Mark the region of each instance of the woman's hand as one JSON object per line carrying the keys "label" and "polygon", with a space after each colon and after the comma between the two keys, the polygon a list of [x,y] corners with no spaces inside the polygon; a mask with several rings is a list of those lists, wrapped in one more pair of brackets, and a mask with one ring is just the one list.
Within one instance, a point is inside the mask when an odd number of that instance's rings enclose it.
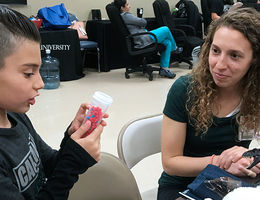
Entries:
{"label": "woman's hand", "polygon": [[253,178],[257,176],[260,172],[260,164],[259,164],[255,166],[251,169],[247,169],[247,168],[253,161],[253,159],[249,158],[241,158],[236,162],[232,163],[229,168],[225,169],[228,172],[236,176],[248,176]]}
{"label": "woman's hand", "polygon": [[228,149],[224,151],[219,155],[216,163],[215,164],[221,168],[224,169],[228,169],[233,164],[231,163],[235,163],[242,158],[242,154],[247,151],[248,151],[248,149],[240,146],[235,146],[233,147]]}
{"label": "woman's hand", "polygon": [[100,140],[101,134],[103,130],[103,125],[98,125],[97,128],[95,128],[91,134],[86,137],[84,136],[86,132],[87,132],[91,125],[91,123],[89,120],[85,120],[87,121],[81,125],[78,129],[78,130],[74,132],[71,136],[71,140],[72,139],[88,152],[96,161],[99,161],[101,157],[100,150]]}
{"label": "woman's hand", "polygon": [[[89,108],[90,110],[91,105],[87,103],[82,103],[80,107],[71,125],[68,130],[68,134],[70,135],[72,134],[79,129],[79,128],[82,124],[86,115],[86,112]],[[102,120],[101,123],[102,126],[106,126],[106,122]],[[104,114],[103,118],[108,118],[108,114]]]}
{"label": "woman's hand", "polygon": [[256,175],[260,174],[260,163],[258,163],[258,164],[251,168],[250,170],[254,172]]}

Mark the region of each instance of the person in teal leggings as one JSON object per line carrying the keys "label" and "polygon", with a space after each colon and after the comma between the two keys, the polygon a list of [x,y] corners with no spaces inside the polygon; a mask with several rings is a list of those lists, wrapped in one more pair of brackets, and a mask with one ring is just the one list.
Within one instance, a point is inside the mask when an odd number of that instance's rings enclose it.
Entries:
{"label": "person in teal leggings", "polygon": [[[156,34],[155,35],[157,39],[158,43],[161,43],[165,45],[166,49],[161,53],[160,62],[160,66],[163,68],[167,68],[169,67],[171,52],[177,49],[177,46],[175,41],[168,27],[166,26],[165,26],[149,31],[154,34]],[[154,37],[151,36],[154,41],[155,41]]]}
{"label": "person in teal leggings", "polygon": [[[155,35],[158,41],[158,43],[164,44],[166,48],[160,55],[160,69],[159,74],[164,77],[171,78],[173,78],[177,75],[169,70],[169,66],[170,62],[171,52],[177,49],[178,49],[175,41],[168,27],[165,26],[149,31]],[[126,1],[128,0],[114,0],[114,5],[120,10],[122,18],[124,21],[128,29],[131,34],[139,33],[148,31],[145,28],[147,24],[147,22],[145,19],[135,16],[129,12],[130,10],[130,6],[129,2]],[[146,34],[148,35],[141,35],[134,38],[135,48],[143,48],[150,45],[155,42],[155,38],[153,36]]]}

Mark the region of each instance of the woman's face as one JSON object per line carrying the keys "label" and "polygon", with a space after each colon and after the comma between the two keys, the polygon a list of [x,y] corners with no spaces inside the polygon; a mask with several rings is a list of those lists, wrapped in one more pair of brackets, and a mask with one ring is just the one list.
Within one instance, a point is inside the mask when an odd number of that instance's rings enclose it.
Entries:
{"label": "woman's face", "polygon": [[126,4],[125,5],[121,7],[121,11],[124,12],[129,12],[131,7],[129,3],[130,2],[126,2]]}
{"label": "woman's face", "polygon": [[228,27],[220,27],[215,33],[211,46],[209,54],[209,65],[211,74],[217,86],[221,88],[228,88],[235,89],[239,84],[241,80],[245,75],[249,69],[252,61],[253,55],[253,51],[250,42],[246,39],[242,33],[238,31]]}

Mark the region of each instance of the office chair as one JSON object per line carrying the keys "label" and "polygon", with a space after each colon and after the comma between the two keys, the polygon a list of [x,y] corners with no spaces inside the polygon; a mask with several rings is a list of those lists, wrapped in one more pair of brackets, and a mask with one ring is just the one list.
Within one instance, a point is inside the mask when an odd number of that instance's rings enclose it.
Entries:
{"label": "office chair", "polygon": [[[125,58],[126,62],[125,63],[126,67],[125,78],[130,78],[129,74],[132,73],[137,72],[141,72],[144,74],[148,73],[149,79],[151,82],[153,79],[153,71],[159,71],[159,67],[153,67],[147,64],[147,57],[150,56],[156,56],[158,52],[159,52],[165,49],[165,45],[159,44],[158,45],[156,37],[153,33],[149,32],[146,32],[134,34],[130,34],[120,14],[120,11],[115,7],[113,3],[111,3],[106,6],[106,10],[114,31],[119,37],[121,41],[122,47],[122,53]],[[144,48],[135,48],[134,45],[133,38],[136,36],[141,35],[143,34],[149,34],[153,36],[155,38],[156,42],[149,46]]]}
{"label": "office chair", "polygon": [[211,14],[209,6],[208,0],[201,0],[201,7],[203,19],[204,29],[204,34],[207,35],[207,31],[208,27],[210,24],[212,20],[211,18]]}
{"label": "office chair", "polygon": [[82,52],[83,56],[83,62],[82,60],[83,65],[85,64],[86,60],[87,53],[88,54],[96,54],[97,56],[97,62],[98,72],[102,71],[100,69],[100,50],[97,42],[93,41],[85,40],[80,40],[80,48],[83,53]]}
{"label": "office chair", "polygon": [[[122,128],[119,134],[117,144],[117,149],[119,157],[127,166],[131,169],[138,163],[143,159],[151,155],[161,152],[161,132],[162,114],[155,115],[147,116],[140,118],[136,119],[129,122]],[[156,200],[157,194],[157,188],[153,188],[145,192],[141,193],[142,199]]]}
{"label": "office chair", "polygon": [[195,37],[196,36],[200,38],[203,38],[202,25],[202,21],[203,19],[201,14],[197,6],[193,1],[189,0],[182,0],[185,6],[187,14],[187,25],[193,26],[195,29],[196,33]]}
{"label": "office chair", "polygon": [[108,153],[102,152],[101,155],[101,160],[95,165],[87,170],[84,174],[80,175],[79,180],[76,182],[69,195],[69,200],[141,200],[141,196],[135,179],[130,169],[118,158],[113,155]]}
{"label": "office chair", "polygon": [[[86,26],[85,22],[79,22],[78,18],[73,14],[71,13],[67,13],[69,14],[69,18],[72,24],[73,25],[68,28],[76,29],[78,32],[80,44],[80,48],[82,56],[82,61],[83,67],[84,67],[86,60],[87,53],[88,54],[96,54],[97,56],[97,60],[98,72],[100,72],[100,52],[99,47],[97,42],[88,40],[87,41],[88,37],[86,31]],[[74,25],[74,21],[76,26],[72,26]],[[76,24],[76,23],[80,23],[78,24]],[[96,12],[98,12],[97,10]]]}
{"label": "office chair", "polygon": [[189,68],[191,69],[192,68],[191,55],[192,50],[197,46],[200,46],[203,42],[202,38],[196,37],[196,32],[194,27],[189,25],[181,25],[179,24],[177,25],[174,23],[175,21],[171,14],[169,5],[167,1],[163,0],[155,0],[153,3],[153,7],[155,16],[158,24],[160,26],[168,26],[172,33],[176,42],[178,47],[183,47],[183,53],[182,53],[180,58],[178,58],[180,63],[181,62],[185,62],[189,64]]}

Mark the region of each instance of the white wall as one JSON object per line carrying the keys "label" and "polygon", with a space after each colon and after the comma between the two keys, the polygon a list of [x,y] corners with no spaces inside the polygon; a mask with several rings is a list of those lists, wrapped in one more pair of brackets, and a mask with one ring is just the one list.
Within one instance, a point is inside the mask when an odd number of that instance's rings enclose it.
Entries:
{"label": "white wall", "polygon": [[[114,0],[27,0],[27,5],[11,5],[10,7],[24,14],[29,17],[32,15],[36,16],[37,14],[38,9],[47,6],[53,6],[62,3],[64,3],[66,8],[68,12],[70,12],[74,14],[81,20],[86,20],[91,19],[91,9],[99,9],[101,10],[102,18],[107,18],[107,15],[105,10],[105,6],[109,3],[113,1]],[[152,6],[153,0],[129,0],[129,1],[131,5],[131,12],[136,15],[136,9],[139,7],[144,8],[144,17],[154,17],[154,14]],[[170,6],[170,8],[174,8],[175,4],[179,1],[177,0],[167,0]],[[200,0],[193,0],[198,7],[200,11]]]}

